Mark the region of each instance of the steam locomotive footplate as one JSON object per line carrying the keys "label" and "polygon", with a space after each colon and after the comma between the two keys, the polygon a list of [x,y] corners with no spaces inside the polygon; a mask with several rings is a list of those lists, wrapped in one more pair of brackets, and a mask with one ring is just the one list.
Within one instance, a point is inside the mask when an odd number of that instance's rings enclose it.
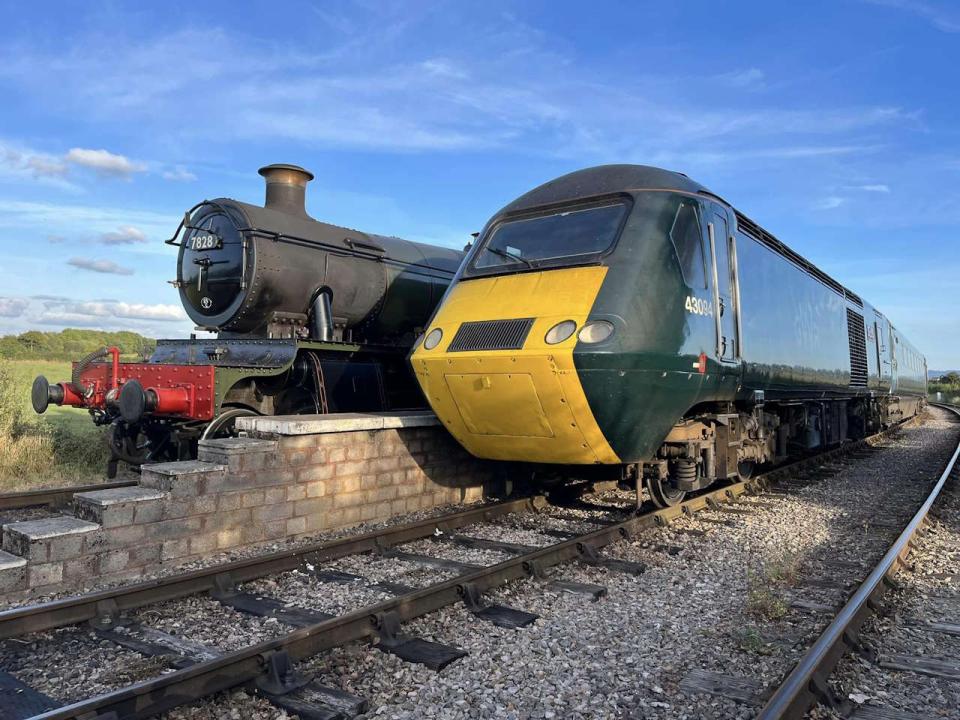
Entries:
{"label": "steam locomotive footplate", "polygon": [[327,613],[288,606],[277,599],[255,595],[250,593],[240,592],[234,594],[228,594],[212,593],[211,596],[223,605],[248,614],[261,617],[274,617],[278,620],[294,627],[308,627],[330,619],[336,616]]}
{"label": "steam locomotive footplate", "polygon": [[4,672],[0,672],[0,707],[2,707],[4,720],[18,720],[35,716],[60,707],[61,703],[21,682],[11,674]]}

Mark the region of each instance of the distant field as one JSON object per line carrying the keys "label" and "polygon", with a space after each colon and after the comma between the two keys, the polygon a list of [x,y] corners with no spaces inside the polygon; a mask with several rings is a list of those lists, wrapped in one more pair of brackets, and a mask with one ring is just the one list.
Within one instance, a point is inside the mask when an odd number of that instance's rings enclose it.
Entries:
{"label": "distant field", "polygon": [[5,386],[0,388],[0,492],[51,486],[99,482],[104,479],[104,470],[108,452],[102,438],[103,429],[95,426],[87,412],[73,408],[52,406],[40,417],[34,412],[31,402],[31,386],[36,375],[44,374],[52,383],[69,379],[70,362],[37,360],[0,361],[0,381]]}

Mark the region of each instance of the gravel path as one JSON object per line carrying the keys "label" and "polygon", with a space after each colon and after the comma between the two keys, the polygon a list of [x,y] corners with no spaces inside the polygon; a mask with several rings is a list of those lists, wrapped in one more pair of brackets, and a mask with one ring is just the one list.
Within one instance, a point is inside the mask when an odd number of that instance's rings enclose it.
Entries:
{"label": "gravel path", "polygon": [[[528,629],[506,630],[478,620],[460,604],[404,625],[403,632],[467,649],[469,655],[437,673],[360,644],[341,648],[303,663],[300,669],[370,701],[369,718],[749,718],[758,705],[681,689],[681,682],[694,669],[775,684],[829,620],[830,613],[809,608],[818,604],[830,609],[844,600],[844,579],[858,563],[875,562],[939,473],[959,430],[941,411],[931,409],[922,422],[885,441],[865,458],[831,462],[821,478],[784,496],[738,504],[747,514],[709,511],[648,532],[634,542],[622,541],[603,549],[608,556],[645,563],[646,573],[636,576],[573,563],[554,570],[553,577],[607,586],[609,596],[599,601],[549,589],[535,581],[518,581],[484,598],[540,615]],[[387,558],[355,555],[324,566],[361,575],[363,580],[347,584],[319,583],[306,572],[291,572],[247,584],[243,590],[279,597],[293,605],[340,614],[387,597],[368,585],[384,579],[420,587],[452,576],[453,572]],[[284,632],[281,623],[238,614],[198,596],[144,609],[139,616],[144,623],[226,650]],[[586,507],[515,516],[458,530],[458,534],[540,546],[559,540],[543,531],[587,531],[610,512]],[[166,714],[167,718],[283,718],[287,715],[246,692],[233,692]],[[508,555],[423,539],[399,549],[465,562],[494,564]],[[38,648],[24,654],[19,646],[16,674],[32,684],[23,667],[62,667],[78,662],[80,648],[66,642],[59,658],[45,653]],[[631,507],[632,493],[609,492],[586,501]],[[126,663],[103,660],[103,671]],[[73,698],[68,686],[51,694]],[[75,629],[44,634],[66,637]]]}

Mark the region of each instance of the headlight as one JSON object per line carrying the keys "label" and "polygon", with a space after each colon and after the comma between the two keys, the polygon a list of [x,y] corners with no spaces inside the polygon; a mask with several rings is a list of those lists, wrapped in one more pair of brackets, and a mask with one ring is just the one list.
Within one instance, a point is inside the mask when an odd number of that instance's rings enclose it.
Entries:
{"label": "headlight", "polygon": [[545,335],[545,343],[552,345],[557,344],[566,340],[576,331],[576,323],[571,320],[565,320],[552,327]]}
{"label": "headlight", "polygon": [[443,335],[441,328],[435,328],[424,339],[423,345],[426,350],[432,350],[439,344]]}
{"label": "headlight", "polygon": [[593,344],[598,343],[608,339],[614,333],[614,327],[612,323],[604,320],[599,320],[586,323],[581,329],[578,334],[578,338],[582,343]]}

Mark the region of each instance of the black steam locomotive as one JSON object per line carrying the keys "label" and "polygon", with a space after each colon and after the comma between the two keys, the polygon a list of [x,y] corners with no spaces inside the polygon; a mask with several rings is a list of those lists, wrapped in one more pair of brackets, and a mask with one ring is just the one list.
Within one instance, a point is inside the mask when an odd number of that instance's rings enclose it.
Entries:
{"label": "black steam locomotive", "polygon": [[50,403],[87,408],[97,424],[107,425],[112,457],[107,473],[114,476],[119,460],[136,467],[143,463],[194,457],[198,439],[231,435],[237,417],[259,414],[278,415],[307,413],[360,412],[426,406],[405,362],[406,354],[426,324],[464,257],[459,251],[361,232],[316,221],[305,212],[305,190],[313,175],[299,166],[278,164],[260,168],[267,185],[264,207],[224,198],[203,201],[188,211],[169,244],[179,247],[177,279],[173,282],[196,329],[216,334],[209,339],[159,340],[155,352],[143,362],[120,362],[118,349],[109,347],[74,364],[71,380],[52,385],[41,375],[33,384],[33,406],[41,414]]}

